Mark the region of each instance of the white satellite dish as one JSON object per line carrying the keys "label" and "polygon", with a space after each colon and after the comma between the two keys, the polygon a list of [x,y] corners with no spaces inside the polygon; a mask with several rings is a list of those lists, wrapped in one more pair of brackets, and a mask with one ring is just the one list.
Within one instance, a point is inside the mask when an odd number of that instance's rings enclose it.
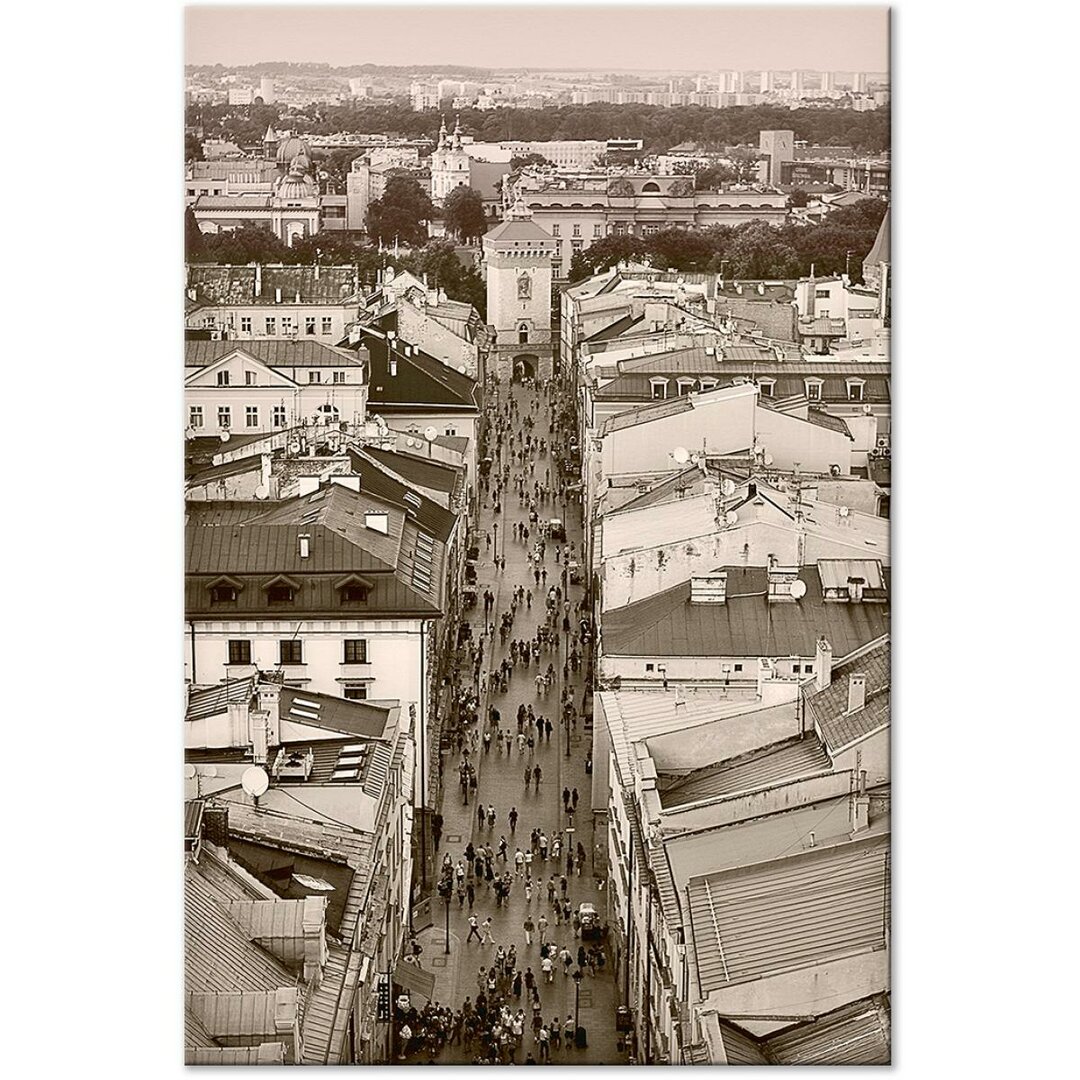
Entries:
{"label": "white satellite dish", "polygon": [[220,438],[222,442],[227,442],[232,437],[228,429],[221,431]]}
{"label": "white satellite dish", "polygon": [[791,583],[790,590],[790,595],[796,600],[800,599],[806,594],[807,588],[806,583],[800,579],[797,579]]}
{"label": "white satellite dish", "polygon": [[735,525],[739,521],[738,514],[734,511],[728,511],[725,515],[724,519],[726,525],[730,527]]}
{"label": "white satellite dish", "polygon": [[725,478],[722,482],[721,487],[722,493],[726,496],[730,496],[734,494],[736,490],[736,484],[729,478]]}
{"label": "white satellite dish", "polygon": [[193,779],[196,777],[197,773],[196,767],[192,764],[189,763],[184,765],[184,773],[185,779]]}
{"label": "white satellite dish", "polygon": [[268,498],[270,493],[269,485],[261,484],[254,490],[255,499],[264,500]]}
{"label": "white satellite dish", "polygon": [[675,461],[679,464],[684,464],[689,461],[690,457],[689,451],[684,447],[679,446],[673,450],[672,455]]}
{"label": "white satellite dish", "polygon": [[189,427],[185,431],[185,439],[189,441],[196,438],[196,434],[195,429]]}
{"label": "white satellite dish", "polygon": [[433,442],[438,435],[438,429],[431,424],[424,429],[424,438],[429,442]]}
{"label": "white satellite dish", "polygon": [[771,466],[774,462],[774,457],[770,453],[766,452],[763,458],[763,462],[765,466]]}
{"label": "white satellite dish", "polygon": [[254,798],[258,798],[266,792],[269,786],[269,779],[267,773],[260,766],[252,766],[243,773],[241,783],[243,790]]}
{"label": "white satellite dish", "polygon": [[461,364],[458,369],[461,374],[467,374],[467,365]]}
{"label": "white satellite dish", "polygon": [[848,507],[844,506],[840,506],[838,512],[840,517],[845,518],[849,515],[850,512]]}
{"label": "white satellite dish", "polygon": [[321,878],[317,878],[302,874],[292,874],[293,880],[304,887],[312,890],[324,892],[335,891],[334,886],[328,882]]}

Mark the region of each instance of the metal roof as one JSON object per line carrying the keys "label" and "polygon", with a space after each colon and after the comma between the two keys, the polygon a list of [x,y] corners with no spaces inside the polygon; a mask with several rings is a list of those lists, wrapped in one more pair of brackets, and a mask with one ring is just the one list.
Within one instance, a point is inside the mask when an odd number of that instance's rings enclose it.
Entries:
{"label": "metal roof", "polygon": [[270,367],[280,368],[303,367],[355,367],[364,364],[355,352],[311,340],[272,339],[264,340],[185,340],[185,366],[190,368],[210,366],[223,358],[236,352],[244,353]]}
{"label": "metal roof", "polygon": [[888,923],[888,834],[853,840],[835,847],[805,851],[768,863],[692,879],[687,888],[700,991],[704,996],[722,987],[778,974],[884,947]]}
{"label": "metal roof", "polygon": [[761,1041],[771,1063],[781,1065],[891,1065],[891,1036],[890,1009],[887,994],[876,995],[853,1002],[809,1021],[770,1035]]}

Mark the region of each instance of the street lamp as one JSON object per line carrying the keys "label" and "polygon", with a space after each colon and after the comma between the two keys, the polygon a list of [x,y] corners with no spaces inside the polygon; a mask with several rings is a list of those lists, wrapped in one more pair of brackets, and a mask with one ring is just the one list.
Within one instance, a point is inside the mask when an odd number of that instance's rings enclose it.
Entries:
{"label": "street lamp", "polygon": [[453,888],[452,877],[450,874],[444,874],[438,888],[439,893],[445,901],[445,953],[449,955],[450,949],[449,914]]}
{"label": "street lamp", "polygon": [[574,1019],[575,1039],[576,1039],[579,1022],[580,990],[580,985],[582,978],[582,972],[580,968],[573,973],[573,977],[575,986],[575,1008]]}

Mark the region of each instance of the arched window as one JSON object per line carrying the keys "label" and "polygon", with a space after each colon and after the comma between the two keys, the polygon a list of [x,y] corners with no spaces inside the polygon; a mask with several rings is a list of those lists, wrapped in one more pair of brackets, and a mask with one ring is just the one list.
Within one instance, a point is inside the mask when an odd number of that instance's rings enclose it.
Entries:
{"label": "arched window", "polygon": [[528,340],[529,328],[527,323],[521,323],[518,328],[519,344],[527,344]]}
{"label": "arched window", "polygon": [[651,181],[644,184],[642,188],[642,193],[660,193],[660,186],[656,183]]}

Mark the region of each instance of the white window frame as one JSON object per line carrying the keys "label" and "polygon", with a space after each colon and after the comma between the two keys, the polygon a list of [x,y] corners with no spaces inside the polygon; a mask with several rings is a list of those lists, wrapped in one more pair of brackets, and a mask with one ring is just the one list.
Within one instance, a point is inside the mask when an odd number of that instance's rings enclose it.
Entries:
{"label": "white window frame", "polygon": [[[668,390],[669,380],[665,378],[655,377],[650,378],[650,392],[651,400],[666,400],[668,396]],[[657,389],[662,389],[663,393],[657,394]]]}
{"label": "white window frame", "polygon": [[275,428],[284,428],[287,424],[287,411],[285,405],[275,405],[272,409],[272,426]]}
{"label": "white window frame", "polygon": [[277,321],[276,317],[265,317],[264,324],[266,336],[276,334]]}
{"label": "white window frame", "polygon": [[700,388],[701,392],[711,391],[717,387],[718,383],[717,379],[702,378],[700,381]]}
{"label": "white window frame", "polygon": [[[804,388],[808,401],[821,401],[823,392],[823,380],[816,378],[806,378],[804,381]],[[811,392],[812,388],[817,390],[816,396]]]}
{"label": "white window frame", "polygon": [[[852,402],[861,403],[865,401],[865,380],[856,378],[849,378],[846,380],[847,394],[847,400]],[[858,389],[858,396],[853,395],[854,389]]]}
{"label": "white window frame", "polygon": [[245,407],[245,428],[257,428],[259,425],[259,410],[258,406],[249,405]]}
{"label": "white window frame", "polygon": [[204,423],[203,407],[200,405],[193,405],[189,407],[189,427],[195,429],[199,429],[203,427]]}
{"label": "white window frame", "polygon": [[309,385],[314,384],[321,384],[321,371],[318,369],[311,369],[309,372]]}
{"label": "white window frame", "polygon": [[338,384],[346,382],[346,371],[332,371],[332,382]]}
{"label": "white window frame", "polygon": [[769,378],[763,378],[758,380],[759,391],[761,396],[770,398],[771,399],[775,397],[775,390],[776,380]]}
{"label": "white window frame", "polygon": [[252,317],[248,316],[240,316],[240,332],[248,334],[252,333]]}
{"label": "white window frame", "polygon": [[217,373],[217,386],[230,386],[230,372],[227,370],[219,370]]}
{"label": "white window frame", "polygon": [[696,380],[689,378],[681,378],[677,380],[677,396],[685,396],[693,392]]}
{"label": "white window frame", "polygon": [[331,317],[323,317],[321,321],[322,334],[328,335],[333,333],[333,323]]}
{"label": "white window frame", "polygon": [[217,409],[218,425],[219,429],[224,430],[231,430],[231,407],[228,405],[219,405]]}

